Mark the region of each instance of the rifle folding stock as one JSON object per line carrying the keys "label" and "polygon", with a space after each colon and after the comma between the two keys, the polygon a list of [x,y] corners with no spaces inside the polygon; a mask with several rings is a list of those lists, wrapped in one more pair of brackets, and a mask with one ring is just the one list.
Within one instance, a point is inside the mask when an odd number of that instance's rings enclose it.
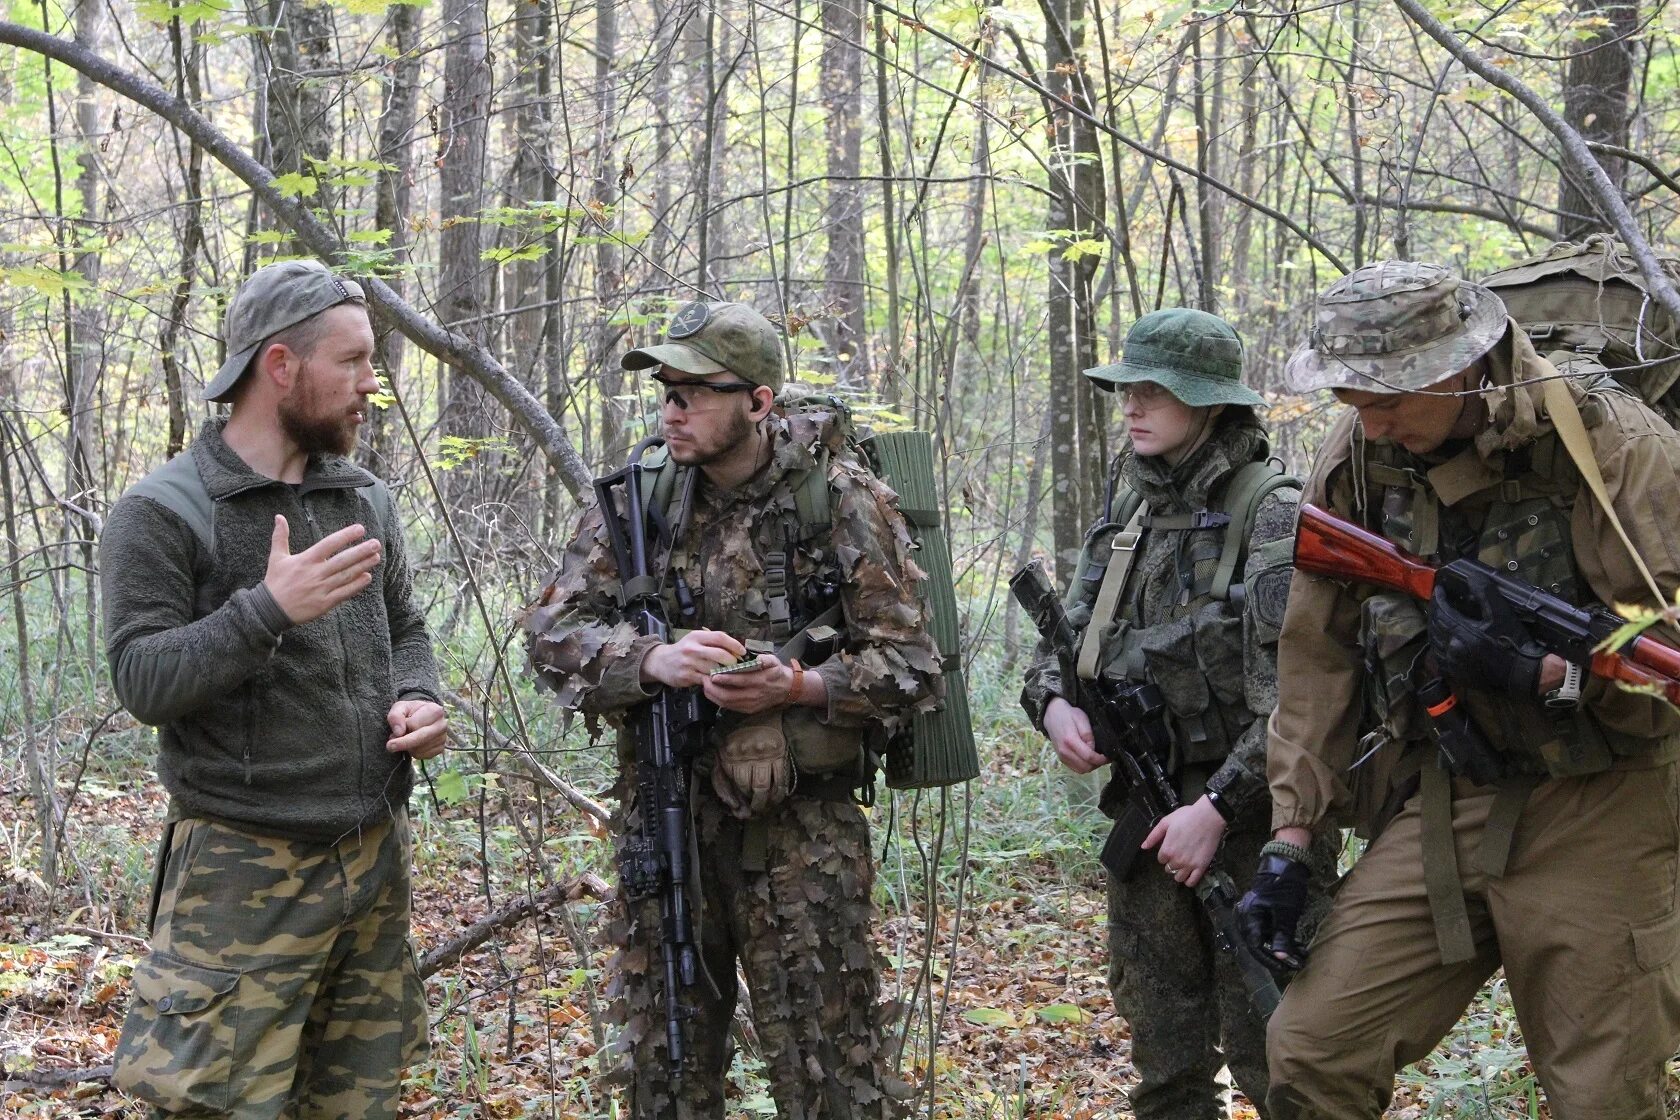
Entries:
{"label": "rifle folding stock", "polygon": [[1680,651],[1641,635],[1617,651],[1599,650],[1600,645],[1624,624],[1622,619],[1604,608],[1579,608],[1546,591],[1468,556],[1437,567],[1404,551],[1382,537],[1312,504],[1301,504],[1295,546],[1295,566],[1299,571],[1383,587],[1428,601],[1438,583],[1451,590],[1465,587],[1472,578],[1485,579],[1518,614],[1533,635],[1547,650],[1590,671],[1595,676],[1658,692],[1672,704],[1680,707]]}
{"label": "rifle folding stock", "polygon": [[[1088,715],[1098,752],[1115,764],[1128,794],[1101,853],[1104,865],[1120,882],[1129,879],[1137,870],[1142,843],[1157,822],[1181,805],[1177,790],[1164,768],[1173,742],[1164,699],[1155,683],[1117,682],[1099,675],[1095,681],[1080,680],[1076,671],[1078,637],[1040,561],[1034,560],[1010,577],[1010,591],[1059,660],[1063,698]],[[1194,890],[1221,949],[1234,957],[1252,1006],[1264,1021],[1282,999],[1272,972],[1246,949],[1237,925],[1235,885],[1225,871],[1211,867]]]}

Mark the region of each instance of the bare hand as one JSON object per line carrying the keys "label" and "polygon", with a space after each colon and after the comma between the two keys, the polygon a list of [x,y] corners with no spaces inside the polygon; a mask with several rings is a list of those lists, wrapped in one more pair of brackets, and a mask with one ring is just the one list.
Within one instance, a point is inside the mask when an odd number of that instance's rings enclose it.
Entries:
{"label": "bare hand", "polygon": [[[803,675],[805,697],[793,698],[789,696],[795,673],[792,667],[770,654],[760,654],[760,658],[769,663],[766,667],[754,671],[708,677],[703,684],[704,695],[722,709],[751,715],[795,704],[807,703],[813,681],[821,683],[821,675],[807,669]],[[826,691],[822,697],[826,704]]]}
{"label": "bare hand", "polygon": [[1216,854],[1226,827],[1224,818],[1205,795],[1191,804],[1182,806],[1160,820],[1141,845],[1143,851],[1159,847],[1157,858],[1173,878],[1187,887],[1194,887],[1202,879]]}
{"label": "bare hand", "polygon": [[1089,719],[1084,712],[1059,696],[1052,699],[1047,706],[1044,715],[1044,728],[1063,765],[1077,774],[1089,773],[1106,764],[1108,760],[1097,751]]}
{"label": "bare hand", "polygon": [[314,621],[368,587],[383,548],[377,539],[363,541],[367,531],[360,523],[338,530],[295,556],[289,553],[289,530],[285,517],[276,514],[265,578],[263,584],[294,626]]}
{"label": "bare hand", "polygon": [[397,700],[386,717],[392,733],[385,748],[391,753],[406,752],[416,759],[425,760],[443,753],[447,744],[447,718],[445,710],[440,704],[427,700]]}
{"label": "bare hand", "polygon": [[673,688],[693,687],[705,683],[712,669],[732,664],[747,652],[741,642],[723,632],[703,629],[689,632],[676,642],[654,646],[643,659],[640,670],[640,679],[645,683],[660,683]]}

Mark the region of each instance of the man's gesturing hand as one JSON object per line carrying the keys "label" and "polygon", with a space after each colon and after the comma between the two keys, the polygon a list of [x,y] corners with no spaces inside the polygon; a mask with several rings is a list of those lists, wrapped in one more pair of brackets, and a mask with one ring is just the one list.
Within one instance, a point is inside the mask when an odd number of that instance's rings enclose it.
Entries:
{"label": "man's gesturing hand", "polygon": [[398,700],[389,711],[387,719],[391,732],[386,748],[390,752],[406,752],[416,759],[425,760],[442,754],[447,744],[447,722],[445,709],[437,703],[427,700]]}
{"label": "man's gesturing hand", "polygon": [[691,631],[675,642],[654,646],[643,659],[639,676],[644,683],[660,683],[672,688],[688,688],[704,683],[712,669],[731,664],[747,652],[741,642],[721,631],[700,629]]}
{"label": "man's gesturing hand", "polygon": [[289,552],[289,527],[284,516],[276,514],[264,585],[294,626],[311,622],[366,588],[379,561],[382,547],[378,540],[363,540],[367,530],[359,523],[334,532],[295,556]]}

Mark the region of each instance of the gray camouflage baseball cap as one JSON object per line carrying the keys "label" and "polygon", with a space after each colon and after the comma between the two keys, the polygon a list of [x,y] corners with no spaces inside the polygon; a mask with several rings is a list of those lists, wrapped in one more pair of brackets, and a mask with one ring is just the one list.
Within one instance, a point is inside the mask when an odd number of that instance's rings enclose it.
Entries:
{"label": "gray camouflage baseball cap", "polygon": [[223,336],[227,346],[227,358],[200,396],[203,400],[220,401],[229,396],[262,344],[275,334],[343,302],[367,303],[362,288],[355,281],[336,276],[319,260],[308,259],[279,262],[257,269],[237,290],[224,317]]}
{"label": "gray camouflage baseball cap", "polygon": [[1167,308],[1145,314],[1132,325],[1123,343],[1121,362],[1086,369],[1083,374],[1104,390],[1113,391],[1117,385],[1146,381],[1160,384],[1184,404],[1195,407],[1229,404],[1256,406],[1265,403],[1260,395],[1242,384],[1244,349],[1237,331],[1220,317],[1192,308]]}
{"label": "gray camouflage baseball cap", "polygon": [[1298,392],[1345,387],[1380,393],[1416,391],[1445,380],[1471,364],[1498,343],[1507,329],[1507,312],[1501,300],[1488,289],[1461,279],[1441,264],[1391,260],[1370,263],[1337,280],[1318,297],[1309,342],[1289,359],[1284,373],[1291,388]]}
{"label": "gray camouflage baseball cap", "polygon": [[684,305],[670,321],[663,344],[634,349],[625,354],[620,363],[625,370],[642,370],[663,365],[697,376],[730,372],[751,383],[779,392],[784,381],[783,348],[777,329],[758,311],[740,303],[695,301]]}

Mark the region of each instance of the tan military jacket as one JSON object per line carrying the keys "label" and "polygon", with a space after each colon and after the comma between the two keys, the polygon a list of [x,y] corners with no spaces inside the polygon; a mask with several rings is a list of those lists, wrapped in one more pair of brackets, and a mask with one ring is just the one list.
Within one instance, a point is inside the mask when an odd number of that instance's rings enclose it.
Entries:
{"label": "tan military jacket", "polygon": [[[675,578],[665,580],[672,626],[721,630],[740,640],[774,640],[766,575],[771,553],[792,550],[793,576],[788,598],[809,618],[837,597],[844,616],[843,650],[819,666],[830,701],[822,722],[838,727],[892,730],[915,710],[934,707],[943,695],[943,679],[935,646],[925,627],[915,585],[925,576],[911,558],[911,538],[893,492],[845,447],[838,428],[825,413],[771,419],[772,461],[735,491],[718,491],[699,479],[692,513],[671,552],[671,569],[682,576],[693,594],[699,618],[683,622],[671,593]],[[599,508],[589,507],[554,576],[522,618],[533,665],[567,710],[614,716],[653,694],[639,680],[641,661],[656,642],[617,617],[619,576]],[[819,461],[818,447],[827,446],[832,529],[806,542],[789,542],[798,479]]]}
{"label": "tan military jacket", "polygon": [[[1293,578],[1279,648],[1279,700],[1268,727],[1268,776],[1273,799],[1273,828],[1344,823],[1352,803],[1349,774],[1359,736],[1363,658],[1359,632],[1361,604],[1370,588],[1296,571]],[[1593,391],[1599,418],[1588,434],[1615,511],[1661,588],[1671,595],[1680,576],[1680,437],[1638,399],[1611,388]],[[1475,454],[1493,478],[1500,477],[1503,456],[1550,431],[1539,384],[1512,384],[1556,373],[1515,325],[1489,355],[1494,383],[1508,388],[1482,396],[1491,423],[1474,439]],[[1650,603],[1650,593],[1596,500],[1583,485],[1574,498],[1570,522],[1576,569],[1601,604]],[[1674,755],[1673,739],[1680,734],[1680,714],[1660,699],[1632,694],[1591,678],[1583,688],[1583,701],[1606,727],[1631,735],[1670,742],[1652,753],[1617,759],[1620,767],[1651,766]],[[1362,501],[1354,456],[1356,417],[1350,408],[1327,436],[1302,499],[1359,521],[1354,507]],[[1436,490],[1449,507],[1462,495]],[[1578,402],[1585,397],[1580,385],[1570,384]],[[1500,728],[1483,728],[1496,737]]]}

